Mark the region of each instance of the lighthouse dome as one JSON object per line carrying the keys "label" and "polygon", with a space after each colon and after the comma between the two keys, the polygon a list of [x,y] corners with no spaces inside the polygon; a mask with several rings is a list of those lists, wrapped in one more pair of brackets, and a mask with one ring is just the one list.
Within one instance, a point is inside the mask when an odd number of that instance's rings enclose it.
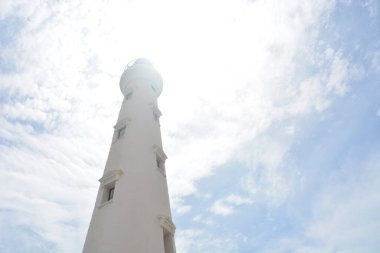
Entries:
{"label": "lighthouse dome", "polygon": [[[144,58],[139,58],[128,63],[128,64],[123,73],[120,80],[120,89],[124,96],[127,95],[133,83],[137,80],[139,80],[138,84],[146,83],[152,87],[158,97],[161,94],[163,85],[162,78],[159,72],[155,69],[153,65],[148,59]],[[140,82],[144,80],[146,82]]]}

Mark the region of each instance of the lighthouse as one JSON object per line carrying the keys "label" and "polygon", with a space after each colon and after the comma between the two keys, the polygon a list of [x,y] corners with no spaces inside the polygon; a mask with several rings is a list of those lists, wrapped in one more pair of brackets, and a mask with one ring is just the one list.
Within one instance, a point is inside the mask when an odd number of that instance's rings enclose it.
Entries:
{"label": "lighthouse", "polygon": [[163,84],[161,76],[148,59],[138,59],[128,64],[120,79],[120,88],[124,98],[117,121],[115,125],[110,149],[103,175],[99,180],[100,184],[96,201],[83,250],[83,253],[175,253],[175,244],[174,239],[175,225],[172,223],[165,168],[166,155],[163,150],[160,127],[160,119],[161,113],[157,105],[157,99],[161,93]]}

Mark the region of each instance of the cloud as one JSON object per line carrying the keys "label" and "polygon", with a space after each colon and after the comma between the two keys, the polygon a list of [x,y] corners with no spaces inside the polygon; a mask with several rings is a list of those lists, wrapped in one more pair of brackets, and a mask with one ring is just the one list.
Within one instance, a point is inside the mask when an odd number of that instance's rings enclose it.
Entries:
{"label": "cloud", "polygon": [[[275,245],[268,244],[262,252],[286,252],[290,251],[295,252],[330,252],[334,251],[345,252],[376,252],[378,248],[377,241],[379,234],[379,217],[378,213],[379,203],[379,196],[376,194],[380,178],[378,152],[372,150],[364,157],[360,157],[360,160],[355,160],[360,156],[345,157],[345,161],[340,170],[334,170],[329,176],[325,175],[327,179],[319,186],[321,190],[313,194],[309,194],[307,198],[311,198],[311,218],[301,218],[302,223],[299,230],[287,233],[278,240]],[[304,213],[297,215],[296,219],[300,219],[299,215],[304,216],[309,214]],[[356,173],[360,170],[360,176]],[[301,209],[305,212],[308,209]]]}
{"label": "cloud", "polygon": [[[340,54],[331,49],[320,51],[308,48],[304,45],[302,49],[288,52],[284,55],[272,50],[263,50],[265,54],[260,59],[261,66],[251,66],[250,74],[254,72],[256,76],[250,76],[248,82],[222,82],[212,81],[219,86],[210,90],[198,89],[202,93],[191,96],[183,94],[183,98],[199,98],[195,101],[189,101],[174,108],[165,108],[171,118],[180,118],[179,122],[172,124],[164,118],[163,124],[168,130],[163,134],[168,144],[168,152],[177,154],[168,161],[169,167],[175,167],[176,171],[169,171],[170,176],[181,179],[173,183],[174,189],[179,189],[181,184],[181,191],[174,190],[175,194],[186,196],[193,193],[197,190],[193,185],[198,179],[210,175],[213,169],[229,160],[234,153],[246,142],[253,140],[256,136],[265,131],[272,125],[326,110],[331,104],[331,100],[335,95],[342,96],[347,92],[348,86],[345,81],[349,72],[348,62]],[[301,66],[297,65],[291,60],[304,53],[318,56],[317,72],[299,79],[298,70]],[[293,48],[294,40],[284,42],[283,46]],[[186,105],[194,107],[192,113],[188,114],[189,108],[181,108]],[[308,64],[313,65],[315,59],[304,59]],[[292,73],[298,79],[291,79],[288,72]],[[234,79],[227,74],[224,78],[227,80]],[[234,83],[234,87],[222,86],[230,83]],[[277,57],[277,61],[273,64],[272,57]],[[183,115],[186,115],[186,120],[182,122]],[[209,89],[214,85],[210,84]]]}
{"label": "cloud", "polygon": [[252,199],[233,194],[232,194],[222,199],[218,200],[214,202],[210,209],[212,213],[225,216],[230,215],[235,212],[236,208],[241,205],[246,204],[252,204]]}
{"label": "cloud", "polygon": [[[119,76],[128,60],[142,56],[150,57],[164,76],[164,91],[158,102],[164,115],[161,124],[165,151],[168,155],[167,174],[172,205],[178,216],[191,213],[194,209],[184,198],[198,194],[197,182],[212,175],[218,167],[233,159],[241,161],[247,168],[247,173],[241,177],[241,193],[229,193],[210,204],[210,211],[223,216],[233,215],[238,208],[259,201],[277,207],[288,199],[294,189],[293,179],[298,171],[283,171],[292,142],[303,119],[327,110],[336,96],[345,96],[350,90],[347,80],[352,66],[342,53],[319,41],[319,31],[326,21],[334,5],[334,1],[291,1],[280,3],[273,1],[221,1],[164,2],[72,1],[44,2],[2,1],[0,5],[0,17],[21,17],[22,25],[17,36],[9,45],[1,45],[0,57],[13,66],[11,71],[1,72],[0,153],[1,190],[12,194],[2,197],[0,208],[1,225],[14,228],[24,226],[44,240],[53,244],[57,252],[75,252],[81,249],[98,186],[97,180],[101,175],[110,143],[112,127],[115,122],[122,98],[117,86]],[[209,236],[202,230],[181,230],[178,235],[177,246],[185,252],[233,252],[238,250],[237,240]],[[286,125],[279,139],[268,137],[278,125]],[[9,212],[13,213],[15,221],[8,221]],[[309,232],[318,235],[317,226]],[[30,238],[26,231],[23,236]]]}
{"label": "cloud", "polygon": [[[378,229],[380,225],[379,220],[379,216],[377,211],[380,206],[380,199],[376,193],[380,180],[380,176],[379,172],[380,164],[379,156],[378,152],[368,154],[364,161],[356,162],[347,162],[344,166],[342,174],[338,173],[332,180],[323,190],[314,205],[313,218],[307,229],[307,235],[314,240],[322,243],[324,250],[328,250],[333,248],[348,252],[362,250],[372,251],[379,234]],[[357,177],[353,175],[360,167],[361,175]],[[363,244],[368,246],[363,248]]]}
{"label": "cloud", "polygon": [[380,71],[380,51],[378,51],[374,53],[372,57],[371,63],[371,67],[376,71]]}
{"label": "cloud", "polygon": [[194,222],[201,223],[208,225],[213,225],[213,222],[211,218],[204,217],[204,215],[200,214],[198,214],[192,218],[193,223]]}
{"label": "cloud", "polygon": [[211,210],[213,213],[218,214],[225,216],[232,214],[234,210],[232,206],[226,205],[228,204],[221,202],[223,201],[217,201],[212,205]]}
{"label": "cloud", "polygon": [[379,9],[380,9],[378,5],[374,4],[375,1],[371,0],[367,0],[361,3],[365,8],[366,8],[369,13],[370,17],[375,18],[379,15],[380,11]]}
{"label": "cloud", "polygon": [[209,252],[213,253],[220,252],[237,252],[239,249],[238,242],[244,240],[244,236],[237,234],[228,235],[228,237],[217,237],[208,234],[201,230],[191,229],[186,230],[179,231],[176,237],[176,241],[177,251],[186,253],[191,252],[197,253],[198,252]]}
{"label": "cloud", "polygon": [[185,214],[191,211],[192,207],[189,205],[184,205],[179,207],[178,207],[175,209],[176,213],[180,215]]}
{"label": "cloud", "polygon": [[345,81],[347,77],[348,68],[348,64],[347,60],[341,59],[340,55],[338,54],[334,54],[331,49],[327,49],[326,52],[328,54],[327,58],[331,61],[331,65],[330,74],[327,81],[327,86],[328,90],[334,90],[336,94],[340,95],[344,95],[347,91],[347,86],[345,82]]}

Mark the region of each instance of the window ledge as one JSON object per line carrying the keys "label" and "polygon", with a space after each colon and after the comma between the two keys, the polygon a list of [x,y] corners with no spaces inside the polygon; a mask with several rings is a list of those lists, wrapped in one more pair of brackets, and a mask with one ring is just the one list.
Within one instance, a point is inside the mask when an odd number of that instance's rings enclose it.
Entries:
{"label": "window ledge", "polygon": [[161,147],[156,144],[155,143],[152,147],[156,155],[157,154],[160,158],[161,160],[165,161],[167,158],[166,154],[164,152]]}
{"label": "window ledge", "polygon": [[113,136],[112,143],[113,144],[124,138],[127,129],[124,129],[123,133],[122,134],[118,131],[120,131],[124,128],[127,128],[131,120],[130,118],[126,118],[119,120],[114,127],[114,132]]}
{"label": "window ledge", "polygon": [[128,125],[130,123],[131,119],[129,118],[123,118],[125,119],[120,119],[116,124],[114,127],[115,131],[116,130]]}
{"label": "window ledge", "polygon": [[166,177],[166,173],[165,170],[158,167],[157,166],[157,170],[165,177]]}
{"label": "window ledge", "polygon": [[113,199],[110,200],[105,202],[99,205],[98,208],[101,208],[112,203],[113,201]]}
{"label": "window ledge", "polygon": [[160,214],[156,216],[158,217],[159,222],[160,226],[165,229],[173,235],[174,235],[176,227],[173,223],[170,217]]}
{"label": "window ledge", "polygon": [[123,171],[119,169],[120,170],[111,170],[105,173],[101,179],[99,179],[99,181],[103,186],[108,184],[114,181],[118,180],[123,173]]}

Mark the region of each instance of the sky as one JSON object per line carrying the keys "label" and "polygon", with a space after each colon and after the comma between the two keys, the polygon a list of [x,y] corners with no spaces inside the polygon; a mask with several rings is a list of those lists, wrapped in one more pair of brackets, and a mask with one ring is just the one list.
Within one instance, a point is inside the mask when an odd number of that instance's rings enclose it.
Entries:
{"label": "sky", "polygon": [[119,79],[128,62],[139,57],[148,57],[163,76],[164,88],[158,102],[162,113],[161,126],[164,149],[169,158],[166,165],[173,220],[176,225],[177,253],[378,253],[380,247],[380,2],[376,0],[266,0],[120,1],[90,0],[74,1],[0,0],[0,253],[64,253],[81,252],[110,146],[113,130],[123,97],[119,88]]}

